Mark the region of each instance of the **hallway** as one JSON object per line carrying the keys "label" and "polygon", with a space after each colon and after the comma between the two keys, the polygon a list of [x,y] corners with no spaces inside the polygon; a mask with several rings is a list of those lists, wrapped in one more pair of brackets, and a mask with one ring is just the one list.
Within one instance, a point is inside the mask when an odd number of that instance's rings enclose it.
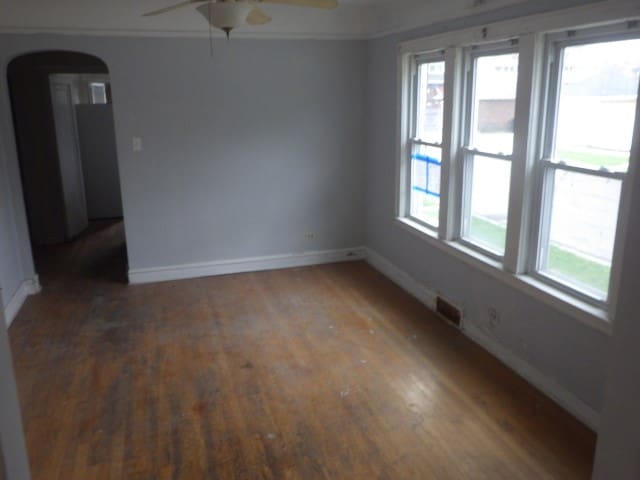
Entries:
{"label": "hallway", "polygon": [[94,227],[73,243],[36,252],[44,292],[28,300],[10,331],[33,480],[273,478],[390,479],[490,479],[589,478],[596,436],[490,356],[363,262],[234,275],[137,286],[126,286],[122,223],[107,222]]}

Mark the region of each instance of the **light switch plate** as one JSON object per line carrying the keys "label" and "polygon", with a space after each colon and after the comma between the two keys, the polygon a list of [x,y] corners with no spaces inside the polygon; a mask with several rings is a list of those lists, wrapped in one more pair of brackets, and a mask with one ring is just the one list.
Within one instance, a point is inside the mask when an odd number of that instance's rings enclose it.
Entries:
{"label": "light switch plate", "polygon": [[138,137],[133,137],[132,142],[132,147],[134,152],[138,152],[143,150],[142,138]]}

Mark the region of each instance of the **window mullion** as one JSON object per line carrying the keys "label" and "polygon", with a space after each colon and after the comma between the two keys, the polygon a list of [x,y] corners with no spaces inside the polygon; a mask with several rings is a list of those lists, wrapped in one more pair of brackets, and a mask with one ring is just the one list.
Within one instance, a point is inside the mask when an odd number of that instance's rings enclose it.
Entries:
{"label": "window mullion", "polygon": [[547,42],[544,48],[543,69],[540,88],[540,96],[538,105],[540,114],[538,121],[538,139],[536,156],[534,163],[532,182],[534,190],[532,195],[533,201],[530,210],[528,254],[526,261],[526,272],[534,275],[540,267],[540,260],[543,256],[542,249],[546,247],[549,237],[550,220],[547,215],[550,211],[553,175],[548,175],[547,162],[540,161],[541,158],[547,158],[551,155],[554,136],[556,116],[556,104],[558,92],[559,60],[559,52],[556,47]]}
{"label": "window mullion", "polygon": [[628,172],[622,184],[620,200],[619,215],[615,238],[611,275],[609,296],[610,310],[610,314],[612,319],[616,318],[616,309],[620,287],[620,276],[625,248],[624,242],[627,237],[627,226],[631,218],[632,202],[631,198],[632,192],[632,185],[638,185],[640,176],[640,83],[638,86],[638,98],[636,105],[635,119],[630,156],[630,163]]}
{"label": "window mullion", "polygon": [[529,231],[530,225],[529,217],[533,203],[533,182],[539,107],[540,103],[543,50],[544,45],[541,37],[535,33],[520,37],[520,56],[516,100],[514,131],[514,144],[508,216],[508,227],[504,263],[506,270],[518,274],[525,273],[527,266],[527,254],[531,247]]}
{"label": "window mullion", "polygon": [[469,217],[468,212],[471,200],[471,186],[473,174],[473,156],[462,147],[470,143],[471,131],[473,121],[474,81],[474,60],[469,50],[463,54],[462,82],[461,91],[462,92],[461,115],[459,122],[459,146],[457,158],[460,167],[458,170],[456,178],[456,184],[458,188],[458,194],[457,199],[459,203],[456,213],[457,215],[455,227],[456,229],[456,235],[455,239],[462,241],[469,228]]}
{"label": "window mullion", "polygon": [[444,240],[453,240],[459,235],[459,228],[460,208],[458,183],[460,134],[461,130],[460,113],[462,106],[462,78],[463,74],[462,61],[462,52],[460,48],[448,48],[445,52],[445,88],[442,151],[440,214],[440,224],[439,237]]}
{"label": "window mullion", "polygon": [[411,166],[410,157],[412,146],[409,140],[413,135],[413,129],[412,122],[413,114],[412,110],[413,84],[413,58],[408,55],[399,55],[398,60],[398,80],[400,87],[398,90],[398,103],[400,104],[397,135],[398,137],[398,143],[396,176],[396,187],[397,185],[395,212],[398,216],[406,216],[408,209],[410,191],[408,187]]}

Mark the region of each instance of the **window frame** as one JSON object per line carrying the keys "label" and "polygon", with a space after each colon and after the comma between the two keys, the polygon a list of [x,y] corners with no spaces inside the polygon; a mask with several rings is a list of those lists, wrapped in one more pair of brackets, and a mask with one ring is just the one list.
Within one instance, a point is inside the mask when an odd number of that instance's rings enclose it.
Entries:
{"label": "window frame", "polygon": [[[413,153],[415,147],[424,146],[438,148],[441,152],[440,164],[441,170],[441,186],[442,184],[442,174],[444,159],[444,145],[445,129],[443,124],[443,131],[440,143],[426,141],[417,137],[418,118],[419,78],[419,70],[421,65],[444,62],[446,76],[447,64],[445,56],[445,50],[440,49],[434,51],[414,54],[409,57],[409,75],[405,82],[410,83],[408,90],[410,94],[408,100],[409,105],[407,123],[408,127],[404,157],[401,161],[401,167],[404,171],[403,197],[399,203],[399,216],[406,218],[438,235],[441,228],[440,221],[438,226],[433,225],[426,221],[412,215],[411,209],[412,191],[412,175]],[[439,217],[442,218],[442,190],[440,197]],[[445,99],[448,94],[445,88]]]}
{"label": "window frame", "polygon": [[[460,125],[461,137],[460,153],[461,159],[461,193],[459,219],[459,232],[457,241],[466,247],[501,263],[503,262],[507,253],[507,245],[505,241],[505,252],[501,254],[465,236],[470,226],[470,215],[467,214],[471,206],[473,167],[473,161],[475,156],[487,157],[509,162],[512,168],[514,161],[514,145],[511,154],[488,152],[480,150],[470,144],[474,122],[475,86],[477,71],[476,67],[477,59],[482,57],[513,54],[520,54],[519,41],[514,39],[479,45],[474,45],[464,48],[464,75],[463,100],[464,110]],[[507,220],[509,217],[510,204],[507,208]],[[509,187],[513,172],[511,168]]]}
{"label": "window frame", "polygon": [[[624,208],[622,191],[626,182],[627,172],[590,169],[567,163],[554,162],[551,157],[555,146],[560,99],[562,64],[562,51],[568,47],[632,39],[640,39],[640,30],[629,31],[629,22],[618,22],[602,27],[586,27],[546,35],[544,59],[544,67],[541,123],[534,181],[536,185],[536,195],[531,209],[532,217],[531,233],[533,242],[528,252],[527,271],[529,276],[560,291],[604,310],[608,310],[611,305],[611,299],[616,296],[614,279],[618,272],[616,258],[621,252],[621,241],[618,227],[615,233],[608,292],[602,297],[597,297],[595,293],[563,281],[541,270],[543,258],[543,245],[549,245],[549,240],[544,240],[549,237],[554,187],[554,176],[557,171],[564,171],[588,175],[597,178],[617,180],[621,182],[621,192],[618,205],[618,217],[615,224],[620,225]],[[634,125],[634,136],[637,129]]]}
{"label": "window frame", "polygon": [[[631,212],[630,178],[623,180],[611,272],[608,303],[604,305],[584,300],[572,291],[568,292],[534,276],[530,264],[532,251],[537,251],[535,218],[539,215],[540,191],[542,187],[540,163],[547,113],[544,109],[548,76],[546,49],[550,40],[578,32],[577,38],[585,38],[586,32],[615,33],[619,35],[622,24],[631,29],[630,36],[640,31],[640,11],[635,0],[608,0],[603,2],[515,18],[405,41],[398,44],[396,141],[395,226],[442,252],[551,307],[605,334],[610,334],[614,316],[622,257],[625,222]],[[465,49],[508,41],[518,38],[520,48],[512,166],[505,256],[498,261],[482,252],[470,248],[460,241],[462,183],[462,126],[466,114],[465,83]],[[441,181],[440,229],[435,232],[407,217],[404,203],[410,92],[408,86],[409,59],[424,52],[437,52],[445,49],[445,100]],[[636,121],[633,137],[634,145],[640,142],[640,121]],[[640,175],[640,168],[629,168],[627,177]]]}

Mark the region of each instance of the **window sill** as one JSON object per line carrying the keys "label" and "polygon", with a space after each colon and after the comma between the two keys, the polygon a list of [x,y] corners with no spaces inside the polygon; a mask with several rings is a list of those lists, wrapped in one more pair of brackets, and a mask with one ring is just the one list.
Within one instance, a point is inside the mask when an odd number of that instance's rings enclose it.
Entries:
{"label": "window sill", "polygon": [[561,312],[605,334],[611,334],[612,330],[611,325],[607,311],[589,304],[548,285],[528,275],[517,275],[507,271],[501,263],[455,241],[447,241],[439,239],[436,233],[409,219],[397,216],[396,222],[401,228],[417,236],[436,248],[457,258],[500,281],[525,293]]}

